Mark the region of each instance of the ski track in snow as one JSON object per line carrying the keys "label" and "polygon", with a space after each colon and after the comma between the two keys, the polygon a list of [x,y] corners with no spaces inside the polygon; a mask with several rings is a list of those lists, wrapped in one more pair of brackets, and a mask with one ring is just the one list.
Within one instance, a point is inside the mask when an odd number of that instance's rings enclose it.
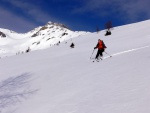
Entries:
{"label": "ski track in snow", "polygon": [[[136,48],[124,51],[115,53],[113,54],[108,54],[107,52],[103,52],[108,55],[109,56],[107,56],[102,59],[106,59],[111,57],[120,55],[134,51],[135,51],[146,48],[150,47],[150,46],[143,46],[145,47]],[[89,58],[92,59],[96,59],[94,58]]]}
{"label": "ski track in snow", "polygon": [[122,54],[134,51],[146,48],[150,47],[149,46],[145,46],[143,47],[137,48],[125,51],[120,52],[113,54],[112,55],[112,56],[116,56]]}

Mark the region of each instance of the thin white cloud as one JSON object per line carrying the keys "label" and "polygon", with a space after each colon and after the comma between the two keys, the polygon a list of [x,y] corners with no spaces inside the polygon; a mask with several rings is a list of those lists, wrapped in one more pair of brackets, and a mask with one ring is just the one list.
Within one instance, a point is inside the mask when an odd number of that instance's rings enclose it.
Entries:
{"label": "thin white cloud", "polygon": [[33,4],[29,4],[31,3],[24,1],[26,0],[3,0],[1,1],[6,2],[12,4],[12,6],[16,7],[20,10],[24,12],[23,13],[31,17],[34,22],[29,21],[29,19],[24,18],[26,17],[20,16],[19,16],[11,11],[11,10],[8,9],[10,8],[0,8],[1,11],[0,12],[1,17],[0,20],[0,28],[4,28],[16,31],[17,32],[26,32],[33,29],[38,26],[37,23],[45,24],[49,21],[55,21],[59,22],[58,20],[53,17],[50,16],[50,14],[48,14],[42,10],[37,6]]}
{"label": "thin white cloud", "polygon": [[11,12],[7,10],[0,8],[0,16],[1,14],[0,23],[0,28],[3,28],[11,30],[22,33],[25,32],[27,32],[30,28],[30,30],[36,27],[36,25],[18,16],[17,16]]}
{"label": "thin white cloud", "polygon": [[32,17],[32,18],[38,22],[40,22],[44,23],[50,21],[48,20],[54,21],[57,19],[55,18],[51,16],[49,16],[51,15],[45,12],[41,9],[39,9],[41,8],[35,5],[33,4],[35,3],[29,4],[31,3],[24,0],[3,0],[9,2],[10,3],[14,6],[18,8],[28,15]]}
{"label": "thin white cloud", "polygon": [[129,2],[125,4],[121,4],[122,7],[120,9],[125,12],[129,19],[134,20],[145,17],[146,18],[150,18],[149,6],[150,2],[149,0],[135,0],[131,2],[130,1],[126,1]]}
{"label": "thin white cloud", "polygon": [[149,18],[150,16],[149,6],[150,2],[149,0],[82,0],[83,5],[82,6],[75,9],[74,8],[74,13],[81,13],[90,12],[96,15],[98,15],[102,17],[103,17],[107,16],[111,14],[116,14],[115,16],[119,15],[118,16],[118,17],[126,19],[135,20],[139,18],[143,14],[144,17],[145,15],[145,18]]}

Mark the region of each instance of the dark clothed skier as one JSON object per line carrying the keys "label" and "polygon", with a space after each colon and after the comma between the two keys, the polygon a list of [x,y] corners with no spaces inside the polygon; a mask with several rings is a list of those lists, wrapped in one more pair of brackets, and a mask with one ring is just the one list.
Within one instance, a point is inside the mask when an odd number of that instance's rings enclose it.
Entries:
{"label": "dark clothed skier", "polygon": [[71,43],[70,47],[73,48],[74,48],[75,44],[74,46],[74,43]]}
{"label": "dark clothed skier", "polygon": [[[95,58],[95,59],[99,59],[98,58],[100,54],[100,57],[104,56],[103,55],[103,51],[104,53],[105,48],[107,48],[104,43],[103,40],[101,40],[99,39],[97,44],[95,48],[94,46],[94,49],[98,48],[97,54]],[[103,60],[101,58],[100,59]]]}

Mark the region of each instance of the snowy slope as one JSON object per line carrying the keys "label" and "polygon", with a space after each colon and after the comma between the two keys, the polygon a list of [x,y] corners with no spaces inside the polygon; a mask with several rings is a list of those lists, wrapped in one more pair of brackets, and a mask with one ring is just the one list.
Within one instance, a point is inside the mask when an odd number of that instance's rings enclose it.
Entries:
{"label": "snowy slope", "polygon": [[2,37],[0,34],[0,57],[6,57],[11,55],[22,54],[20,53],[25,53],[28,48],[30,48],[31,51],[42,49],[45,49],[57,44],[59,44],[59,42],[62,42],[75,37],[86,34],[86,32],[72,31],[68,29],[65,25],[51,22],[48,22],[45,26],[41,26],[33,30],[28,32],[29,33],[20,34],[13,31],[12,31],[5,29],[0,28],[0,32],[1,32],[7,37]]}
{"label": "snowy slope", "polygon": [[[101,31],[100,33],[89,33],[77,37],[72,40],[76,44],[74,49],[68,48],[71,42],[69,39],[67,44],[63,41],[59,46],[55,46],[41,51],[35,51],[28,53],[10,57],[4,58],[0,60],[0,108],[1,113],[64,113],[150,113],[150,81],[150,72],[149,68],[150,64],[150,35],[149,30],[150,24],[150,20],[142,22],[114,28],[111,36],[104,37],[105,31]],[[92,52],[99,38],[103,39],[107,47],[106,51],[114,57],[99,62],[93,62],[90,59]],[[92,56],[93,58],[96,53],[96,49]],[[108,56],[104,52],[104,58]]]}

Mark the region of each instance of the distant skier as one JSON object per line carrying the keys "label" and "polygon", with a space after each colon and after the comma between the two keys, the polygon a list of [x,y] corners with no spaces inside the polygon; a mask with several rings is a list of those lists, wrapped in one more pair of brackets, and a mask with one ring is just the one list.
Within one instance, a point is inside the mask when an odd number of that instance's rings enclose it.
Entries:
{"label": "distant skier", "polygon": [[28,47],[28,50],[27,48],[26,53],[31,51],[30,47]]}
{"label": "distant skier", "polygon": [[101,61],[102,59],[104,50],[106,49],[104,48],[107,48],[104,43],[103,40],[98,39],[98,43],[97,44],[95,48],[94,46],[94,49],[98,48],[98,49],[95,59],[97,59],[97,61],[100,54],[100,57]]}
{"label": "distant skier", "polygon": [[74,46],[74,43],[71,43],[70,47],[73,48],[74,48],[75,44]]}

